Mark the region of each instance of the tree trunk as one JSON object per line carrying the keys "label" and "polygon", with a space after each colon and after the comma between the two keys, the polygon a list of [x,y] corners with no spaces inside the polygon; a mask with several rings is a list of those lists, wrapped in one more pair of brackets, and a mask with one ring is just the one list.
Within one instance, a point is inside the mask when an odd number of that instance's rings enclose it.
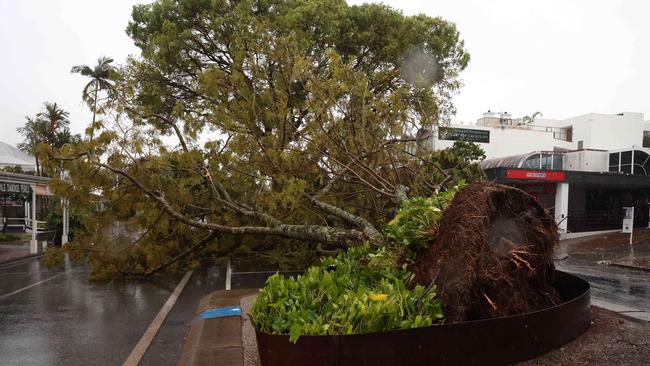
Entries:
{"label": "tree trunk", "polygon": [[95,128],[96,114],[97,105],[98,91],[99,82],[95,79],[95,85],[94,98],[93,113],[93,117],[91,126],[90,139],[92,140],[94,129]]}

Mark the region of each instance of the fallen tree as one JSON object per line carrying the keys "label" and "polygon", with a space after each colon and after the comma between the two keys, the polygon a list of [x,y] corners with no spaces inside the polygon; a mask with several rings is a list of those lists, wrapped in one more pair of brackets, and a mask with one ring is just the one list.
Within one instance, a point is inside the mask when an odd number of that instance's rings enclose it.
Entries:
{"label": "fallen tree", "polygon": [[[114,71],[109,96],[95,107],[100,116],[87,130],[89,138],[78,145],[40,153],[49,156],[49,169],[68,169],[72,182],[53,182],[58,193],[69,198],[74,209],[92,211],[86,223],[87,234],[74,244],[96,257],[94,263],[106,270],[106,277],[124,274],[146,274],[158,268],[174,269],[176,259],[186,262],[198,259],[191,254],[206,249],[221,254],[246,244],[263,242],[284,245],[318,243],[333,249],[368,241],[377,247],[386,241],[380,229],[407,197],[425,197],[464,180],[471,181],[484,177],[478,167],[453,151],[431,152],[426,146],[433,126],[448,121],[454,110],[449,98],[460,86],[459,75],[470,60],[454,24],[424,15],[407,16],[384,5],[349,6],[342,0],[268,1],[161,1],[135,7],[127,32],[142,52]],[[140,227],[143,234],[135,246],[112,242],[101,230],[117,218],[127,220]],[[202,240],[213,232],[220,240]],[[103,210],[87,210],[90,202]]]}

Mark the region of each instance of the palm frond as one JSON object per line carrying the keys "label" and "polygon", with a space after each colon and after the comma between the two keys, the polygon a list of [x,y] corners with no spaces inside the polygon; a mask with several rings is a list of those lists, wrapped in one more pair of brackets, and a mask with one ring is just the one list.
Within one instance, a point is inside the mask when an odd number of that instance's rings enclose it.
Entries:
{"label": "palm frond", "polygon": [[82,92],[82,98],[91,109],[93,108],[94,96],[95,86],[97,82],[98,81],[94,79],[85,85],[85,86]]}
{"label": "palm frond", "polygon": [[71,73],[78,73],[84,76],[88,76],[92,77],[93,75],[93,71],[89,66],[85,65],[76,65],[78,66],[73,66],[71,69]]}

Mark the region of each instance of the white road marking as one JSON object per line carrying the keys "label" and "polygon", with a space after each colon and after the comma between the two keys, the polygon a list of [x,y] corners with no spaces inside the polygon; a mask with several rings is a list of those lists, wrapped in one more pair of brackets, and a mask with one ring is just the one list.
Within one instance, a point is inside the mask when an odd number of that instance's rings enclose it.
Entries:
{"label": "white road marking", "polygon": [[227,290],[231,290],[231,285],[232,269],[230,260],[228,260],[227,265],[226,276],[226,280],[225,289]]}
{"label": "white road marking", "polygon": [[273,271],[259,271],[239,272],[232,272],[232,275],[243,275],[264,274],[270,274],[281,273],[279,274],[288,273],[301,273],[306,271],[304,270],[300,270],[284,271],[277,270]]}
{"label": "white road marking", "polygon": [[22,292],[36,286],[54,279],[58,277],[68,273],[72,271],[70,270],[64,272],[47,278],[47,279],[39,281],[28,286],[24,287],[20,289],[7,294],[3,295],[0,296],[0,300],[4,299]]}
{"label": "white road marking", "polygon": [[137,366],[154,339],[154,338],[168,314],[171,310],[192,275],[193,271],[188,271],[177,285],[175,289],[152,322],[139,341],[136,345],[127,359],[122,366]]}

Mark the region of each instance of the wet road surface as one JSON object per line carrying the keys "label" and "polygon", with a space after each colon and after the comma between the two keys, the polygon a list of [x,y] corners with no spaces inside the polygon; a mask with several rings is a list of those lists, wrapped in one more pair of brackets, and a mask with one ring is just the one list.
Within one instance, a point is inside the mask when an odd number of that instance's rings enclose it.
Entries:
{"label": "wet road surface", "polygon": [[631,307],[645,311],[650,311],[650,273],[636,270],[600,265],[594,262],[587,262],[568,259],[560,262],[556,262],[556,268],[563,271],[578,275],[588,281],[591,286],[592,298]]}
{"label": "wet road surface", "polygon": [[575,274],[587,280],[591,285],[593,299],[621,306],[633,308],[650,313],[650,272],[637,269],[622,268],[614,265],[607,265],[607,263],[635,264],[641,262],[650,255],[650,243],[649,239],[650,231],[646,230],[635,230],[636,240],[631,247],[628,242],[629,238],[624,234],[616,233],[578,239],[562,241],[556,253],[558,257],[563,259],[556,261],[556,269]]}
{"label": "wet road surface", "polygon": [[[0,365],[121,365],[130,353],[173,290],[182,274],[145,282],[133,282],[115,281],[107,283],[90,283],[86,267],[67,264],[64,268],[50,270],[44,267],[39,259],[35,259],[28,262],[0,268]],[[223,287],[223,271],[213,269],[206,271],[199,271],[194,274],[145,355],[142,364],[161,365],[174,365],[179,357],[189,321],[201,297],[206,293]]]}
{"label": "wet road surface", "polygon": [[[35,258],[25,262],[0,266],[0,365],[122,365],[173,291],[183,274],[155,278],[149,281],[114,281],[106,283],[93,283],[88,281],[88,272],[85,266],[67,263],[64,268],[47,269],[39,259]],[[180,355],[188,328],[201,298],[208,293],[225,288],[226,265],[209,267],[194,272],[141,361],[140,365],[175,365]],[[280,267],[267,264],[255,257],[233,259],[231,270],[231,288],[259,288]],[[284,268],[281,273],[291,275],[302,271]]]}
{"label": "wet road surface", "polygon": [[217,290],[221,290],[225,288],[225,279],[224,270],[219,267],[211,267],[203,271],[195,271],[180,297],[168,315],[163,324],[140,363],[140,365],[149,365],[153,366],[164,365],[176,365],[181,353],[187,333],[189,324],[192,320],[200,300],[204,296]]}

